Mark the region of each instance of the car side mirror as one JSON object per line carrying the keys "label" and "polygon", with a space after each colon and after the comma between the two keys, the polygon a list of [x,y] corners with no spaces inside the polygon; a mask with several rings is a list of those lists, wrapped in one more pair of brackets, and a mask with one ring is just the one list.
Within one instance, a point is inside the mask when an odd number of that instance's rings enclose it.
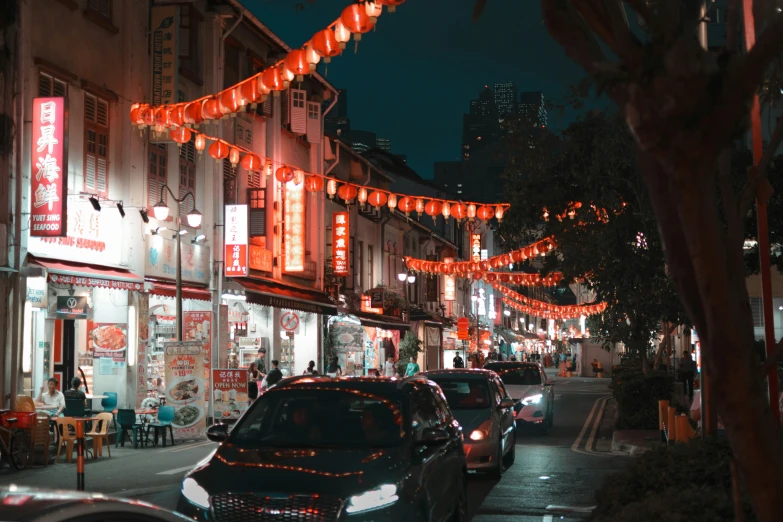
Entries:
{"label": "car side mirror", "polygon": [[497,407],[500,409],[505,409],[512,408],[515,406],[515,402],[513,399],[509,398],[505,398],[503,399],[502,399],[499,406]]}
{"label": "car side mirror", "polygon": [[217,442],[221,442],[225,441],[228,437],[228,425],[224,424],[217,424],[210,427],[207,431],[207,438],[212,441]]}
{"label": "car side mirror", "polygon": [[448,441],[450,437],[448,433],[445,429],[439,428],[428,428],[424,430],[420,439],[420,443],[426,445],[435,444],[439,444]]}

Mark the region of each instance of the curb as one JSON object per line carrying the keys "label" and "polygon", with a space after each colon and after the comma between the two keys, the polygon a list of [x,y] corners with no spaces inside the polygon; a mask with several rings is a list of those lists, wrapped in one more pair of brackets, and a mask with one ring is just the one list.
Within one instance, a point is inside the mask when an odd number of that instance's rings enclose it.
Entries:
{"label": "curb", "polygon": [[[611,449],[612,452],[623,453],[633,457],[649,451],[656,442],[657,442],[656,437],[651,435],[651,437],[645,440],[643,444],[634,443],[626,442],[628,441],[617,440],[617,431],[615,431],[612,436]],[[623,430],[618,430],[621,434]],[[658,432],[650,432],[654,434]]]}
{"label": "curb", "polygon": [[598,438],[595,443],[595,451],[600,452],[609,453],[613,451],[613,442],[614,428],[616,413],[616,402],[614,398],[607,400],[602,417],[599,422]]}

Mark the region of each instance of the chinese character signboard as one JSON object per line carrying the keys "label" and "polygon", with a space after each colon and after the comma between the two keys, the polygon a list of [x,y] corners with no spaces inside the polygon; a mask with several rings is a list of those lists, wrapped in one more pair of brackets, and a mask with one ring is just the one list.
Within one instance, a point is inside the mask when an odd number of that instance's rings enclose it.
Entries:
{"label": "chinese character signboard", "polygon": [[341,277],[350,275],[349,258],[349,247],[350,235],[349,212],[334,212],[332,216],[332,262],[334,275]]}
{"label": "chinese character signboard", "polygon": [[242,277],[248,275],[248,212],[247,205],[226,205],[225,210],[225,250],[224,254],[225,270],[226,277]]}
{"label": "chinese character signboard", "polygon": [[[145,275],[156,279],[167,279],[172,280],[176,279],[176,241],[165,239],[160,235],[145,235],[146,248]],[[210,248],[199,244],[193,244],[182,241],[181,246],[181,259],[182,281],[209,285],[210,277],[209,265],[210,261]]]}
{"label": "chinese character signboard", "polygon": [[225,420],[230,420],[234,421],[240,417],[248,407],[248,385],[257,386],[256,382],[248,383],[248,372],[244,369],[214,369],[212,373],[212,392],[214,416],[216,421]]}
{"label": "chinese character signboard", "polygon": [[31,190],[32,194],[30,236],[35,237],[57,237],[66,236],[67,178],[65,131],[67,125],[65,113],[65,100],[61,98],[34,98],[33,103],[32,130],[32,161]]}
{"label": "chinese character signboard", "polygon": [[285,248],[284,267],[285,272],[304,272],[305,254],[305,200],[304,185],[301,181],[297,184],[294,180],[285,184],[284,218],[284,244]]}
{"label": "chinese character signboard", "polygon": [[480,262],[482,260],[481,255],[481,234],[471,234],[471,256],[472,261],[476,262]]}
{"label": "chinese character signboard", "polygon": [[190,440],[204,437],[206,428],[206,411],[204,398],[206,387],[203,360],[202,341],[164,342],[165,353],[164,357],[166,390],[165,394],[166,404],[175,406],[175,415],[172,424],[176,438]]}
{"label": "chinese character signboard", "polygon": [[255,270],[267,272],[272,272],[273,268],[273,252],[261,246],[250,244],[249,247],[249,265],[251,270]]}
{"label": "chinese character signboard", "polygon": [[205,402],[209,401],[208,395],[210,387],[209,379],[211,366],[211,341],[212,311],[202,311],[194,312],[183,312],[183,334],[184,340],[196,340],[202,342],[202,353],[204,372],[205,388],[204,386]]}
{"label": "chinese character signboard", "polygon": [[[456,277],[453,275],[444,275],[444,301],[456,301]],[[451,263],[455,260],[452,258],[445,258],[444,261],[446,263]]]}
{"label": "chinese character signboard", "polygon": [[151,16],[152,38],[152,65],[153,69],[152,80],[152,105],[173,104],[177,102],[178,87],[177,83],[178,77],[178,61],[177,32],[179,25],[177,18],[177,6],[157,6],[152,8]]}

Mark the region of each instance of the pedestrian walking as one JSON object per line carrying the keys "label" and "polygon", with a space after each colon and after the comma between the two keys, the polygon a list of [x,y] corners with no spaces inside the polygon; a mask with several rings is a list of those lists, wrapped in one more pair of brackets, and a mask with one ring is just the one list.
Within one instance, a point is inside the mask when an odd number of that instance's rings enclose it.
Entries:
{"label": "pedestrian walking", "polygon": [[455,357],[453,359],[453,368],[458,369],[464,368],[466,364],[458,352]]}
{"label": "pedestrian walking", "polygon": [[337,356],[332,356],[329,364],[326,370],[327,376],[334,378],[335,377],[342,376],[342,370],[339,364],[338,365],[338,360]]}
{"label": "pedestrian walking", "polygon": [[259,392],[258,384],[260,376],[260,372],[258,370],[255,362],[250,362],[248,369],[248,400],[250,404],[257,399]]}
{"label": "pedestrian walking", "polygon": [[693,400],[694,388],[695,362],[692,358],[691,354],[688,350],[684,350],[682,358],[680,362],[680,372],[681,380],[684,382],[685,390],[690,400]]}
{"label": "pedestrian walking", "polygon": [[267,349],[262,347],[258,349],[257,358],[255,362],[257,370],[263,375],[267,374],[266,373],[266,353]]}
{"label": "pedestrian walking", "polygon": [[394,360],[393,356],[389,355],[384,365],[384,377],[395,377],[396,375]]}
{"label": "pedestrian walking", "polygon": [[420,368],[416,361],[414,357],[411,356],[405,372],[406,377],[410,377],[415,375],[420,372]]}
{"label": "pedestrian walking", "polygon": [[279,360],[271,360],[272,368],[266,376],[267,386],[270,387],[278,383],[283,378],[283,374],[279,369]]}

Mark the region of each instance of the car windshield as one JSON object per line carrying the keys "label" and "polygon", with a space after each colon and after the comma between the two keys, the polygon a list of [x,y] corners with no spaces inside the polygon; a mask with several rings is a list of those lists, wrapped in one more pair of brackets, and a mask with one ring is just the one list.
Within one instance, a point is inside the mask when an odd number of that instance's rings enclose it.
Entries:
{"label": "car windshield", "polygon": [[485,367],[492,370],[498,374],[505,385],[538,385],[542,384],[541,374],[538,368],[533,366],[521,367],[498,366],[494,367],[489,365]]}
{"label": "car windshield", "polygon": [[232,431],[231,441],[239,445],[249,447],[273,446],[306,448],[331,447],[347,448],[364,447],[387,447],[399,444],[403,436],[400,403],[383,396],[374,395],[358,390],[306,387],[265,394],[260,397]]}
{"label": "car windshield", "polygon": [[437,376],[429,376],[429,378],[438,384],[446,397],[449,407],[453,410],[468,410],[485,409],[490,407],[489,390],[485,379],[448,377],[448,378]]}

